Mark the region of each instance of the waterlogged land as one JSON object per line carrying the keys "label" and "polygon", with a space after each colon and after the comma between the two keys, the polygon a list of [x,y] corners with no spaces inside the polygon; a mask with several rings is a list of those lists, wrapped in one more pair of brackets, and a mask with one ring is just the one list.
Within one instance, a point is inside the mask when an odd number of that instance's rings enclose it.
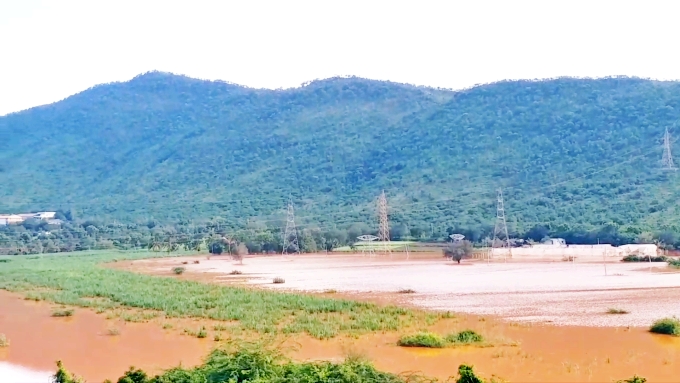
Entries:
{"label": "waterlogged land", "polygon": [[[639,374],[653,381],[675,381],[680,371],[680,339],[650,334],[646,329],[626,326],[603,328],[507,323],[486,316],[434,314],[384,304],[380,293],[354,294],[321,290],[316,293],[295,294],[224,284],[227,279],[244,284],[256,262],[271,262],[277,270],[276,274],[261,273],[259,284],[279,274],[287,281],[276,288],[303,288],[307,278],[310,286],[322,286],[320,278],[339,287],[357,283],[339,276],[362,276],[367,287],[375,282],[357,270],[331,277],[301,260],[249,259],[242,266],[221,258],[208,261],[205,256],[141,261],[151,253],[79,254],[67,257],[18,257],[0,265],[0,287],[10,291],[0,294],[2,307],[11,307],[11,315],[0,314],[0,333],[5,333],[12,342],[8,348],[0,349],[0,360],[39,370],[53,369],[55,359],[62,359],[69,369],[91,381],[116,378],[131,364],[154,373],[182,362],[186,366],[197,365],[211,348],[229,342],[257,339],[273,342],[296,360],[342,360],[348,355],[363,355],[379,369],[391,372],[420,371],[425,375],[443,379],[455,374],[459,364],[470,363],[482,377],[495,375],[510,381],[611,381]],[[397,342],[402,336],[427,331],[444,336],[470,329],[484,337],[484,345],[456,346],[434,349],[397,347]],[[397,303],[419,294],[417,284],[403,284],[406,279],[388,286],[395,289],[408,287],[416,291],[412,294],[389,294]],[[399,278],[398,266],[385,264],[383,275]],[[54,313],[67,311],[75,306],[72,316],[53,317]],[[354,302],[339,296],[373,300],[378,303]],[[178,276],[171,271],[172,267],[186,267],[186,273]],[[326,269],[343,269],[328,259]],[[222,264],[222,273],[214,273],[217,263]],[[237,269],[243,274],[226,275]],[[142,275],[140,271],[164,275]],[[449,306],[457,312],[454,299]],[[117,262],[101,266],[116,258]],[[451,280],[451,286],[462,286]],[[322,264],[318,258],[311,263]]]}

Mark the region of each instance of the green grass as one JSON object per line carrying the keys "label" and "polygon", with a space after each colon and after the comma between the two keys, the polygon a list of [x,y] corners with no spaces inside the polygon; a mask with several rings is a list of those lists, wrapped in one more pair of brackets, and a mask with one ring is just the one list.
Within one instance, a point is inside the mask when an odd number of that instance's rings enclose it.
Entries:
{"label": "green grass", "polygon": [[674,317],[670,318],[665,318],[657,320],[651,327],[649,331],[653,333],[669,335],[676,336],[680,336],[680,319]]}
{"label": "green grass", "polygon": [[402,336],[399,340],[397,344],[403,347],[416,347],[439,348],[443,348],[449,346],[454,346],[471,345],[475,344],[480,345],[484,343],[484,338],[479,334],[471,330],[466,330],[448,335],[444,337],[437,334],[429,332],[422,332],[415,334]]}
{"label": "green grass", "polygon": [[437,348],[441,348],[446,347],[447,343],[444,338],[437,334],[428,332],[422,332],[415,334],[402,336],[398,341],[398,346],[405,347],[418,347]]}
{"label": "green grass", "polygon": [[[228,346],[213,350],[205,360],[204,364],[193,368],[176,367],[165,371],[159,376],[151,376],[142,370],[131,367],[119,378],[113,381],[142,383],[197,382],[281,383],[292,382],[375,383],[433,383],[439,380],[413,374],[396,374],[379,371],[369,362],[359,357],[349,357],[340,364],[326,361],[306,362],[295,362],[275,350],[264,349],[258,345],[247,345],[236,348]],[[465,383],[479,383],[483,381],[475,375],[471,366],[460,365],[458,369],[459,375],[455,381]],[[59,361],[56,375],[61,377],[61,382],[74,382],[73,377]]]}
{"label": "green grass", "polygon": [[32,259],[21,256],[14,257],[13,261],[0,267],[0,289],[18,292],[32,299],[107,311],[114,316],[118,309],[133,308],[157,313],[169,318],[192,317],[223,321],[237,321],[239,328],[264,334],[283,333],[305,333],[320,339],[335,337],[341,333],[354,334],[381,331],[394,331],[407,328],[417,322],[435,323],[441,316],[434,314],[427,314],[393,306],[382,307],[369,303],[307,295],[258,290],[242,287],[213,285],[167,277],[152,276],[105,268],[99,264],[116,258],[122,260],[150,258],[156,254],[150,252],[83,252]]}
{"label": "green grass", "polygon": [[668,258],[667,261],[669,266],[675,268],[680,268],[680,258]]}
{"label": "green grass", "polygon": [[484,342],[484,338],[479,334],[472,330],[463,330],[463,331],[453,334],[448,335],[445,339],[448,343],[455,345],[463,345],[480,344]]}

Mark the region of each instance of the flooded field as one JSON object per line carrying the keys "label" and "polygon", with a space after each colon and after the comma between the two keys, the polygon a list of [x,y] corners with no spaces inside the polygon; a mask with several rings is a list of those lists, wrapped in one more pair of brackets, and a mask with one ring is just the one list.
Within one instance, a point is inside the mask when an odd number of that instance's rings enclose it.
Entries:
{"label": "flooded field", "polygon": [[[101,382],[106,379],[116,379],[131,365],[155,372],[178,364],[191,365],[198,364],[213,345],[211,341],[184,336],[164,330],[156,323],[129,323],[111,320],[86,309],[77,309],[72,317],[57,318],[51,316],[52,309],[57,306],[41,302],[26,301],[17,295],[0,290],[0,330],[11,342],[9,347],[0,348],[0,383],[49,383],[45,376],[56,372],[56,361],[61,360],[70,370],[92,382]],[[116,328],[120,334],[110,335],[109,330]],[[6,376],[13,376],[13,380],[6,380]]]}
{"label": "flooded field", "polygon": [[[319,292],[333,290],[359,298],[385,299],[427,309],[496,316],[519,322],[546,322],[559,325],[596,326],[628,326],[647,327],[656,319],[666,316],[680,316],[680,273],[658,271],[666,263],[647,264],[614,262],[606,264],[607,276],[601,263],[540,262],[534,263],[487,263],[479,261],[458,265],[436,257],[428,259],[408,260],[395,255],[393,259],[344,256],[257,257],[247,259],[242,266],[219,256],[208,260],[201,256],[199,264],[187,263],[186,272],[204,274],[209,281],[238,281],[273,289]],[[182,262],[174,259],[136,260],[132,269],[153,273],[167,274],[172,266]],[[609,308],[623,309],[630,314],[614,316],[606,313]],[[272,284],[273,277],[282,277],[285,284]],[[393,293],[408,289],[416,291],[410,295]],[[228,275],[233,270],[241,271],[241,275]]]}
{"label": "flooded field", "polygon": [[[493,376],[512,382],[608,382],[640,375],[652,382],[676,382],[680,372],[680,338],[651,334],[647,330],[650,323],[663,316],[679,315],[680,273],[663,273],[647,265],[612,263],[607,265],[607,277],[602,264],[584,263],[498,263],[470,262],[459,266],[435,257],[419,259],[372,259],[350,256],[251,257],[245,259],[242,265],[226,258],[200,256],[122,261],[108,264],[108,268],[217,284],[249,284],[257,288],[307,292],[311,296],[346,298],[456,312],[456,317],[397,331],[377,331],[359,336],[344,334],[324,340],[301,333],[278,333],[278,340],[287,354],[299,360],[341,360],[350,355],[364,355],[379,369],[396,373],[415,371],[444,380],[454,374],[459,363],[472,364],[479,375],[488,379]],[[186,366],[198,365],[210,349],[221,343],[212,339],[215,322],[205,319],[152,318],[146,323],[127,322],[107,311],[96,313],[93,309],[76,308],[73,317],[51,317],[56,304],[26,300],[19,294],[0,291],[0,330],[11,342],[9,347],[0,348],[0,376],[30,377],[36,383],[55,370],[55,361],[62,360],[68,369],[92,383],[110,379],[114,381],[131,365],[156,373],[181,363]],[[446,334],[471,329],[488,339],[491,347],[470,346],[440,349],[398,348],[397,341],[402,334],[423,330]],[[209,328],[208,338],[183,335],[182,329]],[[606,314],[609,308],[624,309],[628,314]],[[187,268],[183,274],[177,275],[171,270],[176,267]],[[274,276],[286,279],[284,284],[272,284]],[[268,335],[255,332],[250,335],[261,339]],[[232,331],[224,321],[224,336]],[[110,280],[115,275],[100,274]],[[128,274],[108,270],[109,274]]]}

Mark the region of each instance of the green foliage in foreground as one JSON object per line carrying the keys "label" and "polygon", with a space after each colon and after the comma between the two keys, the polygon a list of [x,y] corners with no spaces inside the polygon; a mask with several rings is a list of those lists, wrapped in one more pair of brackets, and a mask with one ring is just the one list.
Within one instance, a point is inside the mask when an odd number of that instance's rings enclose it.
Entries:
{"label": "green foliage in foreground", "polygon": [[[342,363],[320,362],[306,362],[296,363],[284,357],[279,353],[250,346],[242,346],[235,351],[219,349],[211,351],[203,365],[190,369],[179,367],[168,370],[162,374],[151,377],[142,370],[131,367],[115,382],[120,383],[327,383],[434,383],[438,380],[417,375],[393,374],[376,370],[371,363],[359,358],[349,358]],[[475,375],[471,366],[461,365],[459,369],[459,377],[454,381],[462,383],[484,383]],[[61,376],[57,383],[76,383],[59,363],[59,370],[55,376]]]}
{"label": "green foliage in foreground", "polygon": [[306,333],[320,339],[333,337],[341,333],[358,333],[372,331],[392,331],[410,326],[416,319],[420,321],[435,321],[439,316],[432,314],[424,314],[393,306],[383,307],[368,303],[226,286],[220,286],[190,281],[179,280],[174,277],[158,277],[105,268],[98,264],[106,261],[148,257],[154,254],[146,252],[132,253],[95,253],[81,252],[67,256],[17,257],[11,262],[0,267],[0,289],[21,292],[31,299],[51,301],[60,304],[96,308],[100,311],[127,307],[150,310],[168,317],[197,317],[225,321],[238,321],[243,329],[265,333]]}
{"label": "green foliage in foreground", "polygon": [[402,336],[399,340],[397,344],[403,347],[417,347],[440,348],[448,346],[464,345],[481,344],[485,339],[479,334],[472,330],[464,330],[460,332],[451,334],[444,337],[434,333],[428,332],[423,332],[415,334]]}
{"label": "green foliage in foreground", "polygon": [[647,381],[647,379],[646,378],[635,375],[632,378],[621,380],[616,381],[616,383],[646,383]]}
{"label": "green foliage in foreground", "polygon": [[650,332],[661,334],[676,336],[680,336],[680,319],[673,317],[671,318],[665,318],[657,320],[650,328]]}
{"label": "green foliage in foreground", "polygon": [[680,258],[669,258],[667,261],[670,267],[676,268],[680,268]]}

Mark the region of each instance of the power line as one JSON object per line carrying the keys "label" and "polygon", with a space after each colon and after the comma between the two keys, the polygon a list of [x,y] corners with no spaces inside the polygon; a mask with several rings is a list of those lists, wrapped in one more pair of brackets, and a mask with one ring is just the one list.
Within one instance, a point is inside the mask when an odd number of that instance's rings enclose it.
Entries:
{"label": "power line", "polygon": [[389,248],[390,236],[388,218],[388,210],[386,197],[384,189],[378,200],[379,229],[379,239],[383,244],[385,254],[389,253]]}
{"label": "power line", "polygon": [[674,163],[672,156],[671,149],[671,143],[670,136],[668,128],[665,129],[663,149],[662,164],[664,170],[678,170]]}
{"label": "power line", "polygon": [[[497,191],[497,210],[496,219],[492,241],[492,247],[491,252],[496,247],[497,239],[500,240],[500,236],[504,234],[505,240],[502,247],[507,247],[507,251],[510,258],[512,257],[511,250],[510,242],[505,214],[503,194],[501,187]],[[504,262],[506,259],[506,251],[503,252],[504,258]]]}
{"label": "power line", "polygon": [[282,254],[285,255],[289,254],[289,249],[294,249],[293,254],[300,254],[300,250],[298,240],[297,231],[295,223],[294,209],[292,200],[292,196],[290,196],[287,208],[287,213],[286,226],[283,239],[283,249]]}

